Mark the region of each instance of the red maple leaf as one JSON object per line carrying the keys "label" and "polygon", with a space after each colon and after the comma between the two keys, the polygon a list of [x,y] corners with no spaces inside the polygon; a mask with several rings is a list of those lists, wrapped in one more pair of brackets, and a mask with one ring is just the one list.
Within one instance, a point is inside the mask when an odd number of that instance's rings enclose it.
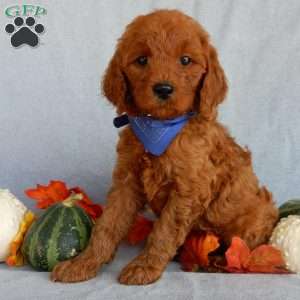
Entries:
{"label": "red maple leaf", "polygon": [[179,260],[183,270],[188,271],[196,271],[200,268],[209,266],[209,253],[215,250],[219,247],[219,238],[212,233],[206,232],[192,232],[186,239],[182,249],[179,256]]}
{"label": "red maple leaf", "polygon": [[246,244],[243,240],[237,237],[233,237],[232,240],[231,245],[227,250],[225,254],[225,255],[227,262],[227,267],[226,267],[229,272],[244,272],[244,270],[250,256],[250,250]]}
{"label": "red maple leaf", "polygon": [[142,241],[145,240],[152,230],[153,226],[153,221],[150,220],[141,215],[138,215],[126,238],[126,240],[129,244],[133,245],[137,244]]}
{"label": "red maple leaf", "polygon": [[29,197],[35,200],[37,200],[37,208],[43,209],[46,208],[55,203],[60,202],[64,200],[70,195],[70,191],[67,188],[65,183],[57,180],[51,180],[48,186],[44,186],[39,184],[37,184],[37,188],[34,188],[25,190],[25,194]]}
{"label": "red maple leaf", "polygon": [[258,247],[251,251],[246,244],[241,238],[237,237],[233,237],[232,240],[231,245],[226,252],[225,255],[227,261],[227,265],[225,268],[228,272],[237,273],[291,273],[285,269],[285,263],[282,254],[280,250],[270,245],[262,245]]}
{"label": "red maple leaf", "polygon": [[72,188],[68,189],[66,184],[64,182],[57,180],[53,180],[46,186],[38,184],[36,188],[33,188],[25,190],[25,194],[30,198],[36,200],[36,207],[41,209],[45,209],[54,204],[65,200],[72,195],[81,195],[82,200],[78,200],[74,203],[84,209],[94,220],[99,217],[102,213],[102,206],[98,204],[93,203],[87,195],[81,188],[77,187]]}

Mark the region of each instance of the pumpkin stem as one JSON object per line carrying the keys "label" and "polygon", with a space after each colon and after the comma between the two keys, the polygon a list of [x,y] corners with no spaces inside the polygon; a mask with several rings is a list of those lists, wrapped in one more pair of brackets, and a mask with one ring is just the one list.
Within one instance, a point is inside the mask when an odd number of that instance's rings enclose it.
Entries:
{"label": "pumpkin stem", "polygon": [[63,201],[62,200],[62,204],[68,207],[73,207],[76,201],[82,200],[83,199],[83,195],[78,193],[79,194],[72,192],[71,192],[70,196]]}

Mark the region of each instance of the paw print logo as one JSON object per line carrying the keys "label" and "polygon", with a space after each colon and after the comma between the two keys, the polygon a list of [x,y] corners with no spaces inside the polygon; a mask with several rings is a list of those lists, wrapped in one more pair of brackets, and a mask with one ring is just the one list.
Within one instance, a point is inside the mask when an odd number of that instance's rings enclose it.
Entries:
{"label": "paw print logo", "polygon": [[39,42],[39,37],[37,36],[44,32],[45,28],[42,24],[34,24],[36,23],[34,18],[32,17],[27,17],[24,25],[24,19],[21,17],[16,17],[14,21],[14,24],[7,24],[5,28],[5,31],[9,34],[11,34],[11,43],[13,47],[18,47],[22,45],[22,44],[26,44],[32,47],[33,47],[37,46]]}

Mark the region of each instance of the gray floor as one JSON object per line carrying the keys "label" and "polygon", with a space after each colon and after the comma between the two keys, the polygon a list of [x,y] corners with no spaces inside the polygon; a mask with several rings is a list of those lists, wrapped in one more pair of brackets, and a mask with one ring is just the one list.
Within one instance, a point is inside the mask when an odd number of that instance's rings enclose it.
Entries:
{"label": "gray floor", "polygon": [[300,276],[294,275],[265,275],[231,274],[219,274],[189,273],[181,271],[177,263],[171,263],[159,282],[146,286],[127,286],[121,285],[116,281],[117,276],[121,269],[130,259],[136,255],[139,249],[135,247],[122,246],[111,264],[104,267],[97,277],[89,281],[85,282],[72,284],[52,283],[49,279],[49,273],[45,272],[37,272],[33,270],[28,266],[17,268],[9,268],[4,264],[0,264],[0,299],[11,300],[15,300],[20,299],[24,300],[49,299],[80,300],[91,299],[111,300],[120,299],[124,300],[145,299],[165,300],[169,299],[176,300],[199,299],[203,300],[207,299],[211,300],[226,299],[231,300],[235,299],[252,300],[256,299],[265,300],[285,300],[300,299]]}

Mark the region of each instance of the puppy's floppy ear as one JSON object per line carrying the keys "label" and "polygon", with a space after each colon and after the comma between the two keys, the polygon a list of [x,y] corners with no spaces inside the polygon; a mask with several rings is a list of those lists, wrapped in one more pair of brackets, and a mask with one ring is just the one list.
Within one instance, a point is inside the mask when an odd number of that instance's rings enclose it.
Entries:
{"label": "puppy's floppy ear", "polygon": [[125,100],[127,90],[126,83],[123,73],[122,74],[120,59],[117,50],[111,60],[105,72],[102,83],[102,88],[104,96],[113,104],[117,107],[117,113],[121,114],[121,113],[126,111],[124,100]]}
{"label": "puppy's floppy ear", "polygon": [[208,43],[205,46],[206,50],[207,66],[207,71],[204,77],[201,81],[201,85],[199,89],[200,97],[199,101],[200,109],[199,107],[200,114],[203,118],[208,120],[212,120],[216,119],[217,115],[217,105],[223,101],[226,95],[227,89],[227,81],[223,70],[219,62],[217,53],[214,47]]}

